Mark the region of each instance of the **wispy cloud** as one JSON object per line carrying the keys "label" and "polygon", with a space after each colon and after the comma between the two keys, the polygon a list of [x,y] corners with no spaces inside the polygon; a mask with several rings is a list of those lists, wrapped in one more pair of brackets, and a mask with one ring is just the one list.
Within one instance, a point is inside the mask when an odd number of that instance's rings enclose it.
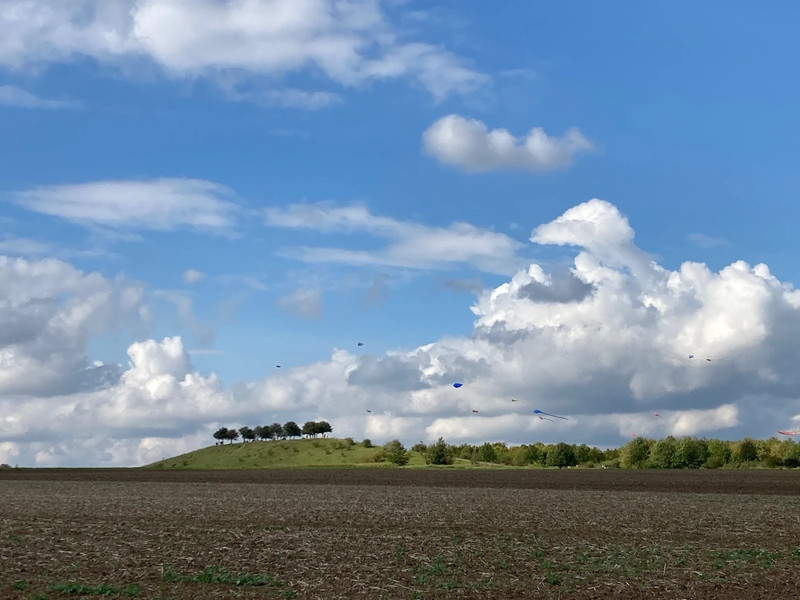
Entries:
{"label": "wispy cloud", "polygon": [[199,282],[205,278],[205,273],[202,272],[195,269],[190,268],[183,272],[182,279],[184,282],[189,284]]}
{"label": "wispy cloud", "polygon": [[278,305],[285,310],[293,314],[307,318],[311,318],[316,319],[322,317],[322,293],[320,289],[308,287],[300,287],[290,293],[282,296],[278,300]]}
{"label": "wispy cloud", "polygon": [[81,102],[73,100],[63,100],[47,99],[37,96],[32,93],[13,85],[2,85],[0,88],[0,105],[19,108],[51,110],[68,109],[76,109],[82,106]]}
{"label": "wispy cloud", "polygon": [[389,241],[383,248],[368,250],[304,246],[287,249],[284,254],[302,261],[314,263],[328,262],[421,269],[444,269],[467,265],[487,272],[507,274],[515,271],[523,262],[516,252],[523,245],[504,234],[459,222],[446,227],[432,227],[417,223],[397,220],[372,214],[362,203],[339,206],[329,203],[294,204],[284,208],[270,208],[265,211],[266,224],[274,227],[301,228],[328,233],[337,232],[346,233],[364,232]]}
{"label": "wispy cloud", "polygon": [[720,238],[716,238],[702,233],[692,233],[687,236],[690,241],[703,248],[709,248],[723,246],[729,244],[728,241]]}
{"label": "wispy cloud", "polygon": [[45,186],[12,193],[11,199],[30,210],[63,218],[89,226],[165,231],[183,228],[225,234],[232,234],[240,207],[234,200],[235,196],[229,188],[206,180],[164,178],[151,180],[121,180]]}
{"label": "wispy cloud", "polygon": [[551,137],[540,127],[532,128],[524,138],[517,138],[504,129],[489,130],[483,122],[453,114],[437,120],[423,134],[423,147],[426,152],[442,163],[460,167],[469,172],[481,172],[508,169],[518,169],[540,172],[551,171],[569,166],[577,153],[593,149],[593,145],[575,128],[569,129],[563,137]]}

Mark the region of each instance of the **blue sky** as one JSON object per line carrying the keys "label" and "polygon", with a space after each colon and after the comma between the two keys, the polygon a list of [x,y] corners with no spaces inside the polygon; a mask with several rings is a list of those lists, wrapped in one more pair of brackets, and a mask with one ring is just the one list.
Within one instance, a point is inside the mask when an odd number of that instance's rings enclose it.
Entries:
{"label": "blue sky", "polygon": [[[0,246],[6,331],[0,343],[0,461],[27,465],[138,464],[206,444],[214,427],[325,418],[339,435],[411,441],[443,435],[450,441],[570,441],[619,446],[632,434],[768,437],[798,415],[797,343],[791,334],[800,317],[796,293],[798,149],[796,5],[784,1],[762,10],[749,3],[583,3],[260,0],[8,1],[0,9]],[[558,426],[532,420],[535,407],[573,416]],[[64,422],[94,431],[78,442]],[[688,354],[714,358],[699,367]],[[447,382],[466,381],[456,397]]]}

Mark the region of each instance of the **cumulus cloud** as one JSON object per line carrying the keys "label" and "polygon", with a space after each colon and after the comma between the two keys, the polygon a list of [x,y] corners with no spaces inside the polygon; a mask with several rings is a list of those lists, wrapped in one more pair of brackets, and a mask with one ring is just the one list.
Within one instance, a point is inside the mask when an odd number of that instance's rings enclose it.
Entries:
{"label": "cumulus cloud", "polygon": [[163,178],[143,181],[129,180],[103,181],[78,184],[43,186],[13,193],[12,198],[19,204],[30,210],[67,219],[86,225],[97,225],[115,228],[134,228],[157,231],[168,231],[181,228],[230,234],[234,227],[239,206],[234,200],[235,196],[229,188],[209,181],[192,179]]}
{"label": "cumulus cloud", "polygon": [[30,462],[39,466],[83,464],[100,465],[139,464],[148,459],[157,460],[182,448],[186,450],[201,443],[198,438],[210,436],[208,429],[214,421],[234,418],[238,411],[230,393],[224,391],[216,375],[204,377],[194,372],[180,338],[174,337],[160,341],[150,340],[133,344],[128,348],[129,366],[112,386],[73,394],[31,398],[21,402],[12,396],[0,395],[0,407],[3,413],[14,416],[14,420],[0,421],[0,439],[6,438],[18,454],[24,454]]}
{"label": "cumulus cloud", "polygon": [[[58,393],[57,383],[72,382],[70,372],[102,367],[78,361],[62,365],[62,355],[82,354],[81,345],[60,343],[59,335],[70,322],[96,327],[96,315],[121,301],[90,302],[93,281],[58,264],[37,264],[38,277],[19,288],[12,268],[1,274],[11,316],[0,330],[0,455],[21,464],[140,464],[208,443],[214,427],[325,419],[331,422],[337,435],[386,441],[396,437],[410,444],[442,436],[452,443],[503,440],[510,443],[562,441],[617,446],[629,440],[632,433],[654,437],[691,435],[727,438],[767,437],[791,423],[800,403],[800,292],[771,274],[766,265],[737,261],[715,272],[702,263],[687,261],[674,270],[664,268],[636,245],[633,227],[612,203],[592,199],[533,229],[533,243],[562,246],[575,256],[568,273],[531,263],[497,287],[483,290],[473,303],[474,329],[468,337],[446,337],[414,348],[375,355],[361,349],[334,349],[329,360],[279,370],[260,380],[223,386],[216,376],[196,373],[178,337],[138,342],[128,348],[129,366],[114,373],[96,372],[86,385]],[[322,211],[317,226],[394,227],[392,223],[359,211],[350,216]],[[60,308],[53,308],[50,289],[56,281],[74,291]],[[570,417],[565,421],[543,421],[532,414],[535,408]],[[26,375],[15,354],[43,365],[33,376]],[[112,283],[99,281],[93,285],[102,290]],[[36,386],[19,386],[31,376]],[[135,296],[126,306],[136,311]]]}
{"label": "cumulus cloud", "polygon": [[41,98],[31,93],[16,86],[10,85],[2,85],[0,88],[0,106],[7,106],[19,108],[52,110],[63,109],[72,109],[79,108],[82,103],[72,100],[58,100]]}
{"label": "cumulus cloud", "polygon": [[504,129],[489,129],[483,122],[451,114],[436,121],[423,134],[423,149],[443,164],[458,166],[469,172],[481,172],[508,169],[519,169],[537,172],[545,172],[568,167],[577,153],[590,150],[594,147],[576,128],[570,128],[563,137],[551,137],[540,127],[533,128],[524,138],[517,138]]}
{"label": "cumulus cloud", "polygon": [[[738,261],[714,273],[703,263],[685,262],[676,271],[666,269],[635,244],[635,232],[625,216],[612,204],[594,198],[535,228],[530,238],[535,244],[571,247],[575,253],[571,269],[548,272],[536,263],[515,273],[507,283],[482,292],[471,309],[476,317],[472,337],[442,339],[408,352],[391,353],[383,357],[338,355],[331,380],[322,368],[298,389],[284,379],[283,398],[300,398],[314,406],[327,406],[327,400],[314,401],[313,378],[327,394],[342,394],[350,400],[341,410],[351,416],[364,406],[372,411],[356,430],[377,438],[380,431],[413,442],[418,435],[432,440],[441,435],[453,441],[505,440],[511,442],[568,440],[618,446],[633,434],[654,436],[677,435],[768,436],[797,413],[800,379],[793,366],[799,357],[800,293],[771,275],[767,267]],[[288,227],[305,223],[320,231],[391,231],[395,224],[356,207],[340,211],[311,206],[272,214]],[[571,416],[569,421],[551,423],[534,417],[534,407]],[[453,389],[453,381],[463,381],[463,388]],[[690,354],[713,360],[690,360]]]}
{"label": "cumulus cloud", "polygon": [[62,261],[51,259],[34,261],[0,256],[0,330],[0,395],[23,395],[46,396],[77,390],[114,376],[113,367],[102,368],[88,365],[85,349],[89,339],[127,322],[134,326],[148,319],[144,301],[144,287],[140,284],[123,280],[111,281],[96,273],[86,274]]}
{"label": "cumulus cloud", "polygon": [[371,81],[406,78],[417,82],[439,100],[453,93],[468,93],[487,81],[487,77],[466,65],[464,60],[438,45],[409,40],[390,23],[375,0],[234,0],[226,3],[215,0],[125,0],[110,3],[103,0],[77,0],[67,3],[54,0],[6,0],[0,8],[0,64],[15,69],[73,61],[85,56],[105,64],[123,67],[143,58],[152,62],[169,77],[184,78],[206,77],[220,84],[232,97],[275,105],[321,106],[336,100],[336,94],[326,90],[298,90],[280,85],[290,72],[308,71],[338,86],[359,86]]}
{"label": "cumulus cloud", "polygon": [[456,222],[447,227],[433,227],[372,214],[365,205],[356,203],[340,206],[327,202],[311,204],[293,204],[283,208],[273,207],[265,210],[265,219],[268,226],[298,229],[308,229],[325,233],[354,233],[363,232],[390,242],[383,248],[363,250],[323,247],[296,247],[285,249],[284,255],[309,263],[335,262],[347,264],[398,267],[417,269],[444,269],[467,265],[490,273],[511,274],[524,261],[516,255],[522,244],[504,234],[476,227],[468,223]]}

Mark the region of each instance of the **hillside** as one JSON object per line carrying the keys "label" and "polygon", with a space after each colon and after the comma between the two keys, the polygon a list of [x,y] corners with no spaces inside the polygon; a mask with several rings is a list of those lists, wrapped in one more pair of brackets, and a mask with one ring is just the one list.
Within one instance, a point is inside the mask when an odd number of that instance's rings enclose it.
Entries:
{"label": "hillside", "polygon": [[[274,441],[259,441],[211,446],[174,457],[165,459],[142,467],[148,469],[224,469],[321,467],[326,466],[384,466],[386,463],[377,463],[373,460],[383,448],[379,446],[367,448],[360,444],[337,438],[318,438]],[[417,453],[410,453],[412,465],[423,465],[425,460]]]}

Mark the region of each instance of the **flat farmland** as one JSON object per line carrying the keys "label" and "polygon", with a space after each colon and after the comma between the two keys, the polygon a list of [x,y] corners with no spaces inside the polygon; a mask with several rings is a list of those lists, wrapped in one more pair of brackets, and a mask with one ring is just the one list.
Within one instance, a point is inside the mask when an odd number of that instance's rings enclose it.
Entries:
{"label": "flat farmland", "polygon": [[200,471],[101,470],[0,470],[0,598],[39,600],[70,597],[100,597],[178,600],[201,598],[736,598],[800,598],[800,471],[693,471],[410,469],[335,469]]}

